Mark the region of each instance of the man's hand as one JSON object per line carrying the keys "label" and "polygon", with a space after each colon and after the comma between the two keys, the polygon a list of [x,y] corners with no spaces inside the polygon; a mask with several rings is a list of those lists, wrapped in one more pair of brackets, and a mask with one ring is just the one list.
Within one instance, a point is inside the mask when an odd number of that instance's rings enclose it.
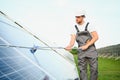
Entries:
{"label": "man's hand", "polygon": [[85,45],[84,45],[80,47],[79,48],[83,50],[89,49],[87,48],[90,46],[86,45],[91,41],[89,40],[87,40]]}
{"label": "man's hand", "polygon": [[68,45],[65,49],[65,50],[70,51],[72,48],[69,46]]}
{"label": "man's hand", "polygon": [[89,46],[88,45],[84,45],[78,48],[84,50],[88,49]]}

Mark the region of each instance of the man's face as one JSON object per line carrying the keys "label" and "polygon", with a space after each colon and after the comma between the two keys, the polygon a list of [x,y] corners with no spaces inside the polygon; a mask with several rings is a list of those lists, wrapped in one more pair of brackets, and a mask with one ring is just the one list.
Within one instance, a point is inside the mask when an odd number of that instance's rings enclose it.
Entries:
{"label": "man's face", "polygon": [[83,18],[85,17],[79,16],[75,16],[76,20],[76,23],[79,24],[83,22]]}

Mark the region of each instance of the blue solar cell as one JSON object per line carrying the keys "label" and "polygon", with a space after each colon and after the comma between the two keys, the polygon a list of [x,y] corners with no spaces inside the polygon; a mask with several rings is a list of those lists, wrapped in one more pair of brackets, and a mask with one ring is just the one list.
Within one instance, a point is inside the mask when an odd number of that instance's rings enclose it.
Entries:
{"label": "blue solar cell", "polygon": [[8,74],[12,72],[14,72],[14,71],[10,66],[6,64],[1,60],[0,61],[0,66],[1,64],[0,69],[3,74]]}
{"label": "blue solar cell", "polygon": [[21,76],[21,74],[17,73],[13,74],[10,74],[8,75],[9,79],[16,80],[25,80],[24,76]]}
{"label": "blue solar cell", "polygon": [[0,77],[0,80],[11,80],[6,76],[4,77]]}
{"label": "blue solar cell", "polygon": [[3,76],[4,75],[0,70],[0,76]]}

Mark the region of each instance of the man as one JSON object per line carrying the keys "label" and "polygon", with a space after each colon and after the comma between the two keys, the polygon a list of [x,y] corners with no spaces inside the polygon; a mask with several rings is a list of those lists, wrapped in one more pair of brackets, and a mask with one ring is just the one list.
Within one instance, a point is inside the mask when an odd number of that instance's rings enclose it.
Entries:
{"label": "man", "polygon": [[80,70],[80,80],[88,80],[87,71],[87,64],[89,64],[90,68],[90,80],[97,80],[98,74],[98,57],[96,49],[94,44],[98,39],[98,35],[96,31],[95,26],[94,26],[90,23],[86,21],[85,22],[85,18],[86,16],[84,11],[82,11],[78,12],[75,16],[77,25],[75,25],[76,30],[73,28],[74,31],[71,34],[71,39],[69,44],[65,49],[69,51],[70,50],[71,50],[75,43],[76,40],[78,44],[78,66]]}

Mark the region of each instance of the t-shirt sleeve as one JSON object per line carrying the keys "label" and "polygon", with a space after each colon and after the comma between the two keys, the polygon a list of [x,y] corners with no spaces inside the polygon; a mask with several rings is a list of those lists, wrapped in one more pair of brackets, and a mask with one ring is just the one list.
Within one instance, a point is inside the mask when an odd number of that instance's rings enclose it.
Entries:
{"label": "t-shirt sleeve", "polygon": [[96,26],[92,23],[91,22],[88,26],[88,31],[90,32],[97,31]]}

